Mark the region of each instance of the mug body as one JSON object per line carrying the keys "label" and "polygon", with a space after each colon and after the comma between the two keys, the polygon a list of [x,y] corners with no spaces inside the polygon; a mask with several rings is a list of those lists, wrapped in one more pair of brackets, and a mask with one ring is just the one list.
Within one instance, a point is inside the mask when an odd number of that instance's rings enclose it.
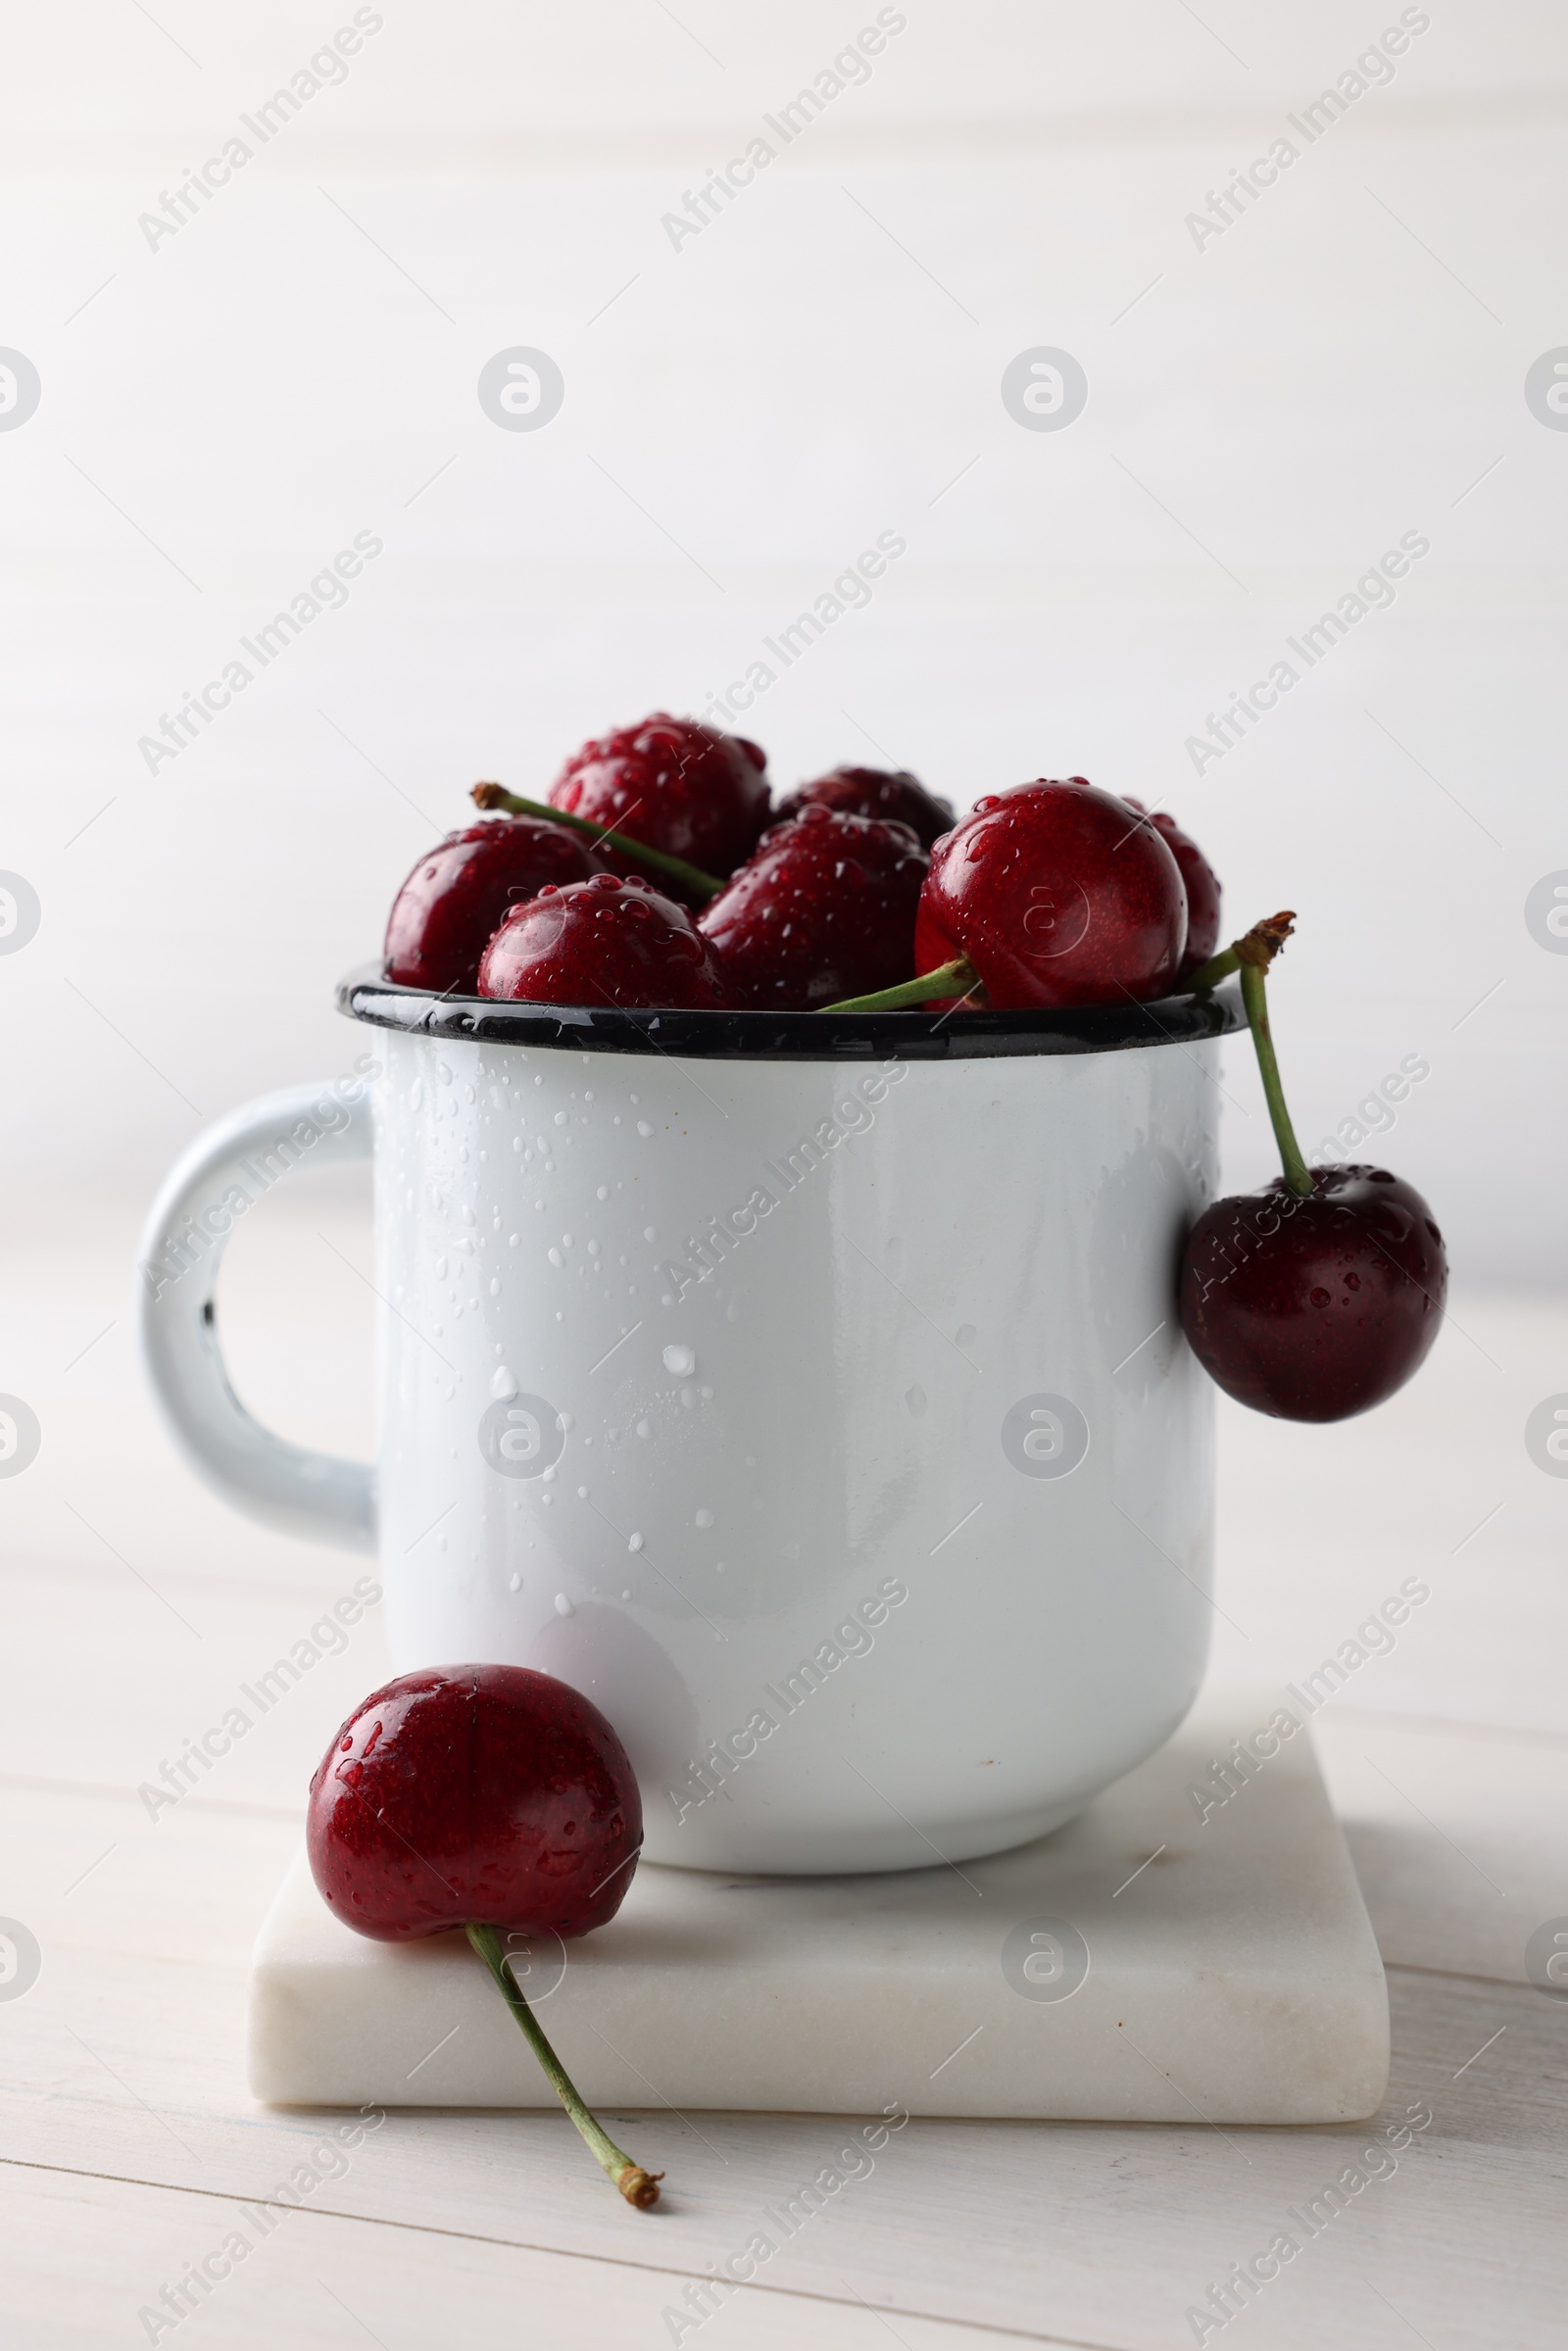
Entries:
{"label": "mug body", "polygon": [[643,1789],[649,1859],[708,1869],[824,1874],[930,1866],[1014,1845],[1054,1828],[1166,1739],[1197,1695],[1208,1647],[1212,1391],[1181,1336],[1173,1298],[1180,1243],[1213,1192],[1216,1037],[1229,1013],[1102,1046],[1013,1033],[998,1050],[916,1054],[859,1036],[851,1052],[690,1051],[711,1014],[664,1025],[664,1044],[607,1016],[588,1033],[509,1007],[436,1031],[386,989],[366,989],[350,1008],[390,1023],[375,1117],[382,1331],[381,1552],[396,1670],[486,1659],[545,1669],[590,1694],[623,1738]]}

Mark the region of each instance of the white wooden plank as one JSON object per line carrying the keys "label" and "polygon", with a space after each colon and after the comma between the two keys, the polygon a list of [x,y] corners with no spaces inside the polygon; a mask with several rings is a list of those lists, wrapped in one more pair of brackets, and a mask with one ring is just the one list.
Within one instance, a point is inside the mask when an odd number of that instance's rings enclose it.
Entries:
{"label": "white wooden plank", "polygon": [[[109,1544],[158,1582],[172,1569],[221,1580],[239,1570],[301,1583],[341,1573],[342,1555],[327,1547],[291,1542],[237,1515],[193,1477],[166,1436],[139,1369],[133,1324],[134,1260],[146,1198],[107,1188],[9,1221],[0,1238],[0,1281],[6,1300],[3,1386],[27,1399],[41,1422],[41,1451],[24,1476],[0,1483],[0,1545],[7,1555],[102,1564]],[[242,1398],[279,1432],[325,1448],[368,1457],[375,1445],[371,1325],[376,1301],[367,1283],[368,1176],[356,1168],[295,1177],[261,1201],[232,1238],[219,1285],[218,1311],[226,1354]],[[358,1049],[345,1026],[343,1069]]]}
{"label": "white wooden plank", "polygon": [[1560,1296],[1476,1291],[1457,1282],[1446,1326],[1417,1379],[1381,1409],[1326,1428],[1275,1421],[1220,1399],[1216,1672],[1298,1679],[1336,1652],[1406,1579],[1417,1579],[1431,1593],[1398,1631],[1394,1648],[1352,1669],[1346,1702],[1374,1710],[1568,1734],[1568,1690],[1559,1664],[1568,1649],[1568,1481],[1544,1475],[1524,1448],[1524,1423],[1535,1404],[1563,1388],[1568,1350],[1568,1304]]}
{"label": "white wooden plank", "polygon": [[1313,1721],[1313,1732],[1386,1962],[1524,1983],[1526,1942],[1543,1923],[1568,1914],[1568,1739],[1519,1737],[1479,1727],[1448,1729],[1336,1711],[1332,1700]]}
{"label": "white wooden plank", "polygon": [[[301,1574],[271,1586],[251,1573],[234,1579],[144,1566],[152,1585],[118,1560],[14,1565],[0,1577],[0,1636],[10,1656],[28,1662],[0,1720],[0,1772],[22,1779],[191,1792],[194,1800],[272,1804],[301,1817],[309,1779],[339,1723],[389,1672],[377,1604],[350,1628],[331,1621],[332,1605],[374,1575],[373,1563],[340,1554],[318,1583]],[[179,1766],[180,1755],[211,1733],[212,1753]],[[143,1825],[171,1817],[154,1799]],[[250,1727],[241,1731],[223,1721],[237,1707]]]}
{"label": "white wooden plank", "polygon": [[[534,2351],[704,2340],[739,2351],[791,2351],[806,2335],[824,2351],[877,2351],[890,2340],[885,2321],[842,2283],[835,2294],[806,2296],[769,2288],[764,2274],[724,2293],[706,2280],[602,2257],[595,2260],[378,2226],[306,2209],[266,2213],[230,2197],[25,2170],[13,2165],[0,2170],[0,2258],[5,2265],[7,2339],[31,2351],[99,2351],[114,2342],[199,2343],[235,2351],[341,2351],[366,2342],[393,2351],[469,2341],[524,2342]],[[972,2351],[999,2338],[965,2326],[900,2314],[896,2337],[911,2351]]]}

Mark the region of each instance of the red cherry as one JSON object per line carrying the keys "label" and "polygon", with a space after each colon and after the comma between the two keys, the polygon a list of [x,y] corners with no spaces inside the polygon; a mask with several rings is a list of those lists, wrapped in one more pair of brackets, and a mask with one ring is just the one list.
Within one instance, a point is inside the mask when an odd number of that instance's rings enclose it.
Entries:
{"label": "red cherry", "polygon": [[1187,928],[1186,891],[1173,853],[1147,817],[1131,816],[1126,802],[1077,779],[1042,779],[982,800],[935,849],[915,926],[915,968],[927,972],[966,955],[998,1009],[1044,1008],[1153,999],[1170,992],[1184,953]]}
{"label": "red cherry", "polygon": [[713,949],[727,987],[737,1002],[760,1009],[809,1008],[911,978],[915,912],[927,867],[926,856],[908,826],[809,806],[793,821],[770,829],[752,857],[701,913],[697,925]]}
{"label": "red cherry", "polygon": [[481,997],[588,1006],[722,1008],[728,999],[717,965],[686,909],[644,881],[603,873],[561,889],[549,888],[509,913],[488,944],[478,975],[477,992]]}
{"label": "red cherry", "polygon": [[474,1664],[404,1675],[371,1694],[340,1728],[312,1782],[307,1816],[307,1850],[318,1890],[344,1924],[374,1939],[402,1943],[461,1928],[487,1969],[582,2137],[619,2192],[638,2209],[658,2203],[662,2174],[650,2174],[613,2143],[585,2105],[541,2028],[513,1971],[503,1935],[580,1936],[612,1920],[624,1897],[642,1841],[641,1798],[627,1756],[611,1725],[587,1698],[550,1676],[512,1666]]}
{"label": "red cherry", "polygon": [[[1182,875],[1188,901],[1188,941],[1174,985],[1179,990],[1191,975],[1212,956],[1217,946],[1221,912],[1221,885],[1204,854],[1169,813],[1160,809],[1149,819],[1170,847]],[[1139,813],[1147,813],[1141,801],[1126,794],[1126,805]]]}
{"label": "red cherry", "polygon": [[417,862],[393,901],[385,941],[386,977],[391,981],[443,993],[473,994],[485,945],[511,906],[535,896],[542,888],[589,877],[596,867],[582,841],[565,828],[540,819],[518,818],[479,822],[452,834]]}
{"label": "red cherry", "polygon": [[821,805],[840,812],[899,821],[908,825],[926,850],[955,824],[953,804],[930,793],[908,772],[845,765],[801,786],[778,805],[775,813],[776,821],[793,820],[808,806]]}
{"label": "red cherry", "polygon": [[[566,763],[547,796],[553,806],[628,835],[715,875],[727,875],[749,856],[769,817],[765,756],[757,745],[659,711],[640,723],[586,744]],[[636,869],[612,853],[603,853],[602,862],[628,875]]]}
{"label": "red cherry", "polygon": [[342,1726],[312,1781],[306,1828],[310,1866],[322,1898],[347,1925],[377,1940],[405,1942],[474,1923],[518,1932],[579,1936],[614,1917],[633,1874],[643,1827],[638,1788],[623,1747],[608,1721],[586,1697],[548,1675],[514,1666],[476,1665],[407,1674],[369,1695]]}
{"label": "red cherry", "polygon": [[1354,1164],[1312,1169],[1313,1194],[1298,1199],[1279,1178],[1258,1192],[1215,1200],[1195,1225],[1184,1253],[1180,1291],[1182,1323],[1195,1352],[1216,1382],[1244,1404],[1278,1417],[1318,1422],[1347,1418],[1386,1400],[1413,1374],[1429,1351],[1442,1321],[1448,1270],[1442,1237],[1425,1200],[1408,1184],[1383,1170]]}

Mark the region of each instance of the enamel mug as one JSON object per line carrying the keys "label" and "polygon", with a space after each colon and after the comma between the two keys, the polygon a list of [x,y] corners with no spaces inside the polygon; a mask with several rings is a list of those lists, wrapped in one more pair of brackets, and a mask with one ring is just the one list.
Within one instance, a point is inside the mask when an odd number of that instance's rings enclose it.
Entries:
{"label": "enamel mug", "polygon": [[[345,1078],[266,1098],[209,1130],[170,1177],[146,1229],[139,1289],[145,1363],[167,1420],[191,1465],[240,1508],[275,1527],[379,1553],[395,1670],[494,1660],[543,1669],[588,1693],[618,1731],[641,1781],[650,1860],[710,1870],[834,1874],[932,1866],[1017,1845],[1058,1826],[1167,1739],[1199,1691],[1209,1638],[1213,1393],[1179,1331],[1174,1287],[1182,1237],[1214,1193],[1217,1040],[1239,1022],[1227,996],[1061,1013],[858,1014],[601,1011],[433,998],[364,973],[339,993],[366,1049]],[[296,1448],[251,1419],[226,1379],[212,1302],[225,1233],[295,1165],[374,1156],[380,1454],[375,1468]]]}

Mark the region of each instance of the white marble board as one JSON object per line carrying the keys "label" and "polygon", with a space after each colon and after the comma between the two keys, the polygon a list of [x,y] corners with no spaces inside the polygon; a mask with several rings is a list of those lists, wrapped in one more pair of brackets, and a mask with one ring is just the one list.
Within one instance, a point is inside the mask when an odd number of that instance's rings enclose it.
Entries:
{"label": "white marble board", "polygon": [[[606,2106],[991,2117],[1275,2124],[1340,2122],[1373,2112],[1387,2084],[1389,2040],[1385,1978],[1356,1882],[1303,1729],[1201,1819],[1190,1788],[1211,1783],[1210,1763],[1291,1701],[1264,1689],[1208,1695],[1167,1746],[1052,1837],[989,1860],[880,1877],[759,1880],[642,1867],[614,1922],[572,1946],[534,1945],[523,1984],[586,2099]],[[554,2100],[514,2024],[460,1934],[398,1947],[363,1939],[329,1915],[299,1854],[256,1944],[251,1987],[250,2069],[255,2095],[272,2104],[532,2107]]]}

